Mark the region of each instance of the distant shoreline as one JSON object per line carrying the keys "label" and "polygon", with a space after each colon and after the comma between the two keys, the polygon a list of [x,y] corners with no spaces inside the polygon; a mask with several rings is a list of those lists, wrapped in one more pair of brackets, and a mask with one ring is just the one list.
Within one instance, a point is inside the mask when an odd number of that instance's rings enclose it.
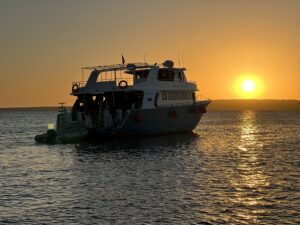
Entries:
{"label": "distant shoreline", "polygon": [[234,99],[226,100],[228,99],[224,100],[212,100],[212,101],[208,108],[210,110],[300,110],[300,100],[280,100],[264,99],[260,100],[254,99]]}
{"label": "distant shoreline", "polygon": [[[280,100],[264,99],[260,100],[254,99],[218,99],[216,100],[212,100],[211,104],[209,105],[208,110],[300,110],[300,100]],[[42,106],[40,107],[6,107],[0,108],[0,110],[28,110],[26,111],[33,110],[53,110],[57,111],[59,107],[60,106]],[[71,108],[71,106],[66,106],[67,110]]]}

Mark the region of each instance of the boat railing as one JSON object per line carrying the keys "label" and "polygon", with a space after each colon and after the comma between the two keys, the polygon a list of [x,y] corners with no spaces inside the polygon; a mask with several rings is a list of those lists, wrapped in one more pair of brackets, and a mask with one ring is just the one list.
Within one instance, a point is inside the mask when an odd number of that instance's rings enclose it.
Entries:
{"label": "boat railing", "polygon": [[121,80],[122,82],[123,80],[127,82],[128,85],[132,85],[133,83],[133,78],[117,77],[112,79],[103,77],[99,77],[101,78],[98,78],[97,83],[106,82],[115,81],[117,86]]}
{"label": "boat railing", "polygon": [[204,95],[197,93],[196,94],[196,101],[207,101],[211,102],[211,99],[204,96]]}
{"label": "boat railing", "polygon": [[197,104],[207,104],[211,103],[211,99],[209,98],[201,98],[203,99],[199,99],[194,103]]}
{"label": "boat railing", "polygon": [[128,110],[124,113],[126,114],[124,115],[122,120],[118,126],[118,128],[121,128],[124,124],[127,119],[127,118],[132,110]]}

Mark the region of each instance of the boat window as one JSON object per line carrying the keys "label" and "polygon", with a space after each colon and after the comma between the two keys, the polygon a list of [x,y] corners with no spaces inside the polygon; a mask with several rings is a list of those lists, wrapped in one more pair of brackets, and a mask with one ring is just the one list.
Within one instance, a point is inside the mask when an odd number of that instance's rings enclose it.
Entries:
{"label": "boat window", "polygon": [[104,71],[100,73],[98,77],[96,82],[98,83],[105,82],[116,82],[116,84],[119,84],[120,81],[125,80],[129,86],[133,84],[133,81],[132,74],[127,74],[129,73],[119,70],[121,71]]}
{"label": "boat window", "polygon": [[184,72],[182,71],[181,70],[182,78],[183,82],[187,82],[187,80]]}
{"label": "boat window", "polygon": [[159,106],[157,104],[159,95],[160,94],[156,93],[155,98],[155,102],[154,103],[155,107]]}
{"label": "boat window", "polygon": [[178,71],[178,75],[176,76],[178,76],[178,80],[181,82],[183,82],[182,76],[182,72],[180,71]]}
{"label": "boat window", "polygon": [[194,93],[190,92],[169,92],[168,95],[168,100],[188,100],[193,99],[193,95],[192,94]]}
{"label": "boat window", "polygon": [[167,92],[162,92],[162,100],[167,100],[168,99],[168,95]]}
{"label": "boat window", "polygon": [[137,70],[136,72],[135,70],[135,75],[136,79],[143,79],[147,78],[150,70]]}
{"label": "boat window", "polygon": [[173,70],[165,69],[159,69],[158,74],[158,80],[163,81],[174,81],[175,73]]}

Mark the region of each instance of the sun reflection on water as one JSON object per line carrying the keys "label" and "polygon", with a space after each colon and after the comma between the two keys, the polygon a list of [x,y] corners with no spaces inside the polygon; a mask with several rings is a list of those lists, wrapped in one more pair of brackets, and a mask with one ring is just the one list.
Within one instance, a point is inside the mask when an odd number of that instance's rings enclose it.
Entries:
{"label": "sun reflection on water", "polygon": [[232,218],[256,222],[258,215],[264,213],[264,210],[260,207],[266,204],[265,197],[262,193],[267,186],[269,186],[268,177],[265,175],[259,155],[263,149],[263,144],[259,140],[258,136],[261,132],[256,124],[256,111],[244,111],[241,115],[240,135],[239,142],[237,146],[236,165],[236,173],[231,178],[230,182],[235,190],[233,198],[231,200],[234,205],[240,206],[244,209],[237,207]]}
{"label": "sun reflection on water", "polygon": [[255,125],[255,112],[253,111],[244,111],[246,112],[242,112],[241,118],[240,135],[240,146],[239,144],[238,148],[243,151],[248,151],[250,147],[251,148],[252,148],[256,146],[257,142],[255,134],[257,133],[257,128]]}

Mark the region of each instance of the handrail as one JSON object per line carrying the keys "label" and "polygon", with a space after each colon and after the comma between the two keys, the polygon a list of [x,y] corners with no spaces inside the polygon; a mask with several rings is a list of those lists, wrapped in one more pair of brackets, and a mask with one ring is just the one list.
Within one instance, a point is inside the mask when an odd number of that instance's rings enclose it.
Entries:
{"label": "handrail", "polygon": [[123,119],[118,127],[119,128],[121,128],[124,124],[127,118],[132,110],[127,110],[125,113],[125,117],[124,115]]}
{"label": "handrail", "polygon": [[99,81],[98,79],[96,83],[107,82],[112,81],[116,81],[117,83],[121,81],[121,80],[132,81],[133,81],[133,78],[126,78],[122,77],[124,78],[120,77],[116,77],[118,78],[108,79],[109,78],[105,79],[106,78],[100,78]]}
{"label": "handrail", "polygon": [[201,103],[207,104],[211,103],[211,99],[209,98],[205,98],[200,100],[199,100],[194,103],[198,104],[196,103],[203,104]]}

